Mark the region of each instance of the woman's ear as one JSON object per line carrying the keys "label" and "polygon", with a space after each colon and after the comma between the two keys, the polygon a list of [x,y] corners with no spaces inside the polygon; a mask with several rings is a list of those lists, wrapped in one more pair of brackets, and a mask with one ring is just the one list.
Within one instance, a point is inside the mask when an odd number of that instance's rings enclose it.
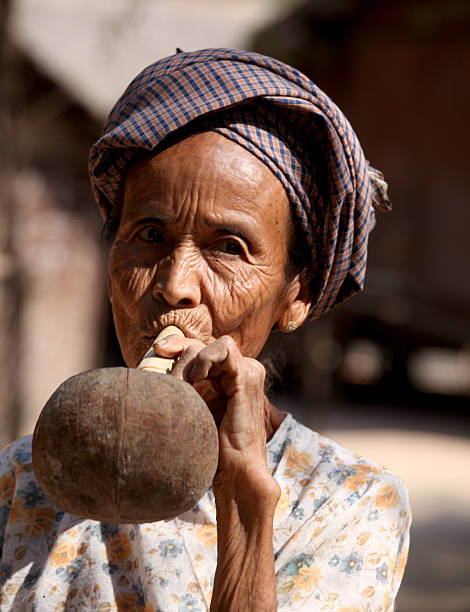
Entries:
{"label": "woman's ear", "polygon": [[301,326],[307,318],[311,305],[312,300],[311,295],[309,274],[305,270],[294,276],[287,286],[285,297],[283,310],[277,321],[277,325],[279,330],[287,333]]}

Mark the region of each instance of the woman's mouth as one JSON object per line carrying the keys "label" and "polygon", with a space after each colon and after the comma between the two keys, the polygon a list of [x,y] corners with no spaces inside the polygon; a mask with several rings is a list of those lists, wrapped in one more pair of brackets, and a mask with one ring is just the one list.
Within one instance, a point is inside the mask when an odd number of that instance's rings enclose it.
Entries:
{"label": "woman's mouth", "polygon": [[186,338],[195,339],[207,344],[212,340],[212,325],[208,316],[202,317],[200,313],[196,314],[193,310],[175,310],[161,315],[151,323],[152,329],[147,329],[144,338],[148,341],[150,347],[156,338],[163,329],[171,325],[180,329]]}

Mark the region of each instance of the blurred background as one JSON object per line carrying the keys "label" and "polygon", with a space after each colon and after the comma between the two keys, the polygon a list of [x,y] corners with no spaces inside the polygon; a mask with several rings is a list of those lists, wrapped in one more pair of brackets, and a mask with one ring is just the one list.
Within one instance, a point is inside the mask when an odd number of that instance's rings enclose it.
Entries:
{"label": "blurred background", "polygon": [[99,216],[93,203],[87,179],[87,151],[99,134],[104,117],[134,75],[151,62],[176,51],[219,46],[252,49],[291,63],[306,73],[336,101],[350,119],[372,164],[381,169],[390,183],[394,212],[380,216],[371,239],[366,291],[326,317],[287,336],[274,336],[269,349],[280,357],[281,380],[272,387],[275,400],[304,423],[397,472],[409,487],[414,515],[411,550],[397,609],[401,612],[470,612],[470,157],[470,0],[49,0],[0,0],[0,446],[31,432],[42,405],[62,380],[84,369],[121,363],[105,293],[104,254]]}

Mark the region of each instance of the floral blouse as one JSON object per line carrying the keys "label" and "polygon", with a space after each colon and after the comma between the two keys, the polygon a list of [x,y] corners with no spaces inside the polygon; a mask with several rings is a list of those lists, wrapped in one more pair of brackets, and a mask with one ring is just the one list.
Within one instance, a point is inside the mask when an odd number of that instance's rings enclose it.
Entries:
{"label": "floral blouse", "polygon": [[[209,609],[217,559],[215,507],[212,491],[208,491],[192,510],[173,519],[140,525],[117,525],[82,519],[65,513],[50,503],[35,478],[31,461],[31,436],[8,445],[0,455],[0,606],[1,611],[30,610],[49,612],[84,610],[89,611],[202,612]],[[268,466],[283,491],[275,513],[273,542],[277,583],[278,609],[283,610],[330,610],[346,612],[391,612],[406,563],[409,539],[410,512],[406,488],[394,475],[303,426],[288,414],[267,446]]]}

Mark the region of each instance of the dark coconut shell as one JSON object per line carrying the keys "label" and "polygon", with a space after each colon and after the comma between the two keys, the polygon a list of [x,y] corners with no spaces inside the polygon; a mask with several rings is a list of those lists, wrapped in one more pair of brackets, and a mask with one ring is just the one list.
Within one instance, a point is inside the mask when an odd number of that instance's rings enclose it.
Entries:
{"label": "dark coconut shell", "polygon": [[50,500],[62,510],[81,517],[114,523],[142,523],[171,518],[192,508],[211,485],[218,463],[218,432],[213,418],[205,403],[192,386],[171,376],[141,370],[121,368],[105,368],[81,373],[66,380],[53,394],[41,412],[33,435],[33,463],[37,480]]}

